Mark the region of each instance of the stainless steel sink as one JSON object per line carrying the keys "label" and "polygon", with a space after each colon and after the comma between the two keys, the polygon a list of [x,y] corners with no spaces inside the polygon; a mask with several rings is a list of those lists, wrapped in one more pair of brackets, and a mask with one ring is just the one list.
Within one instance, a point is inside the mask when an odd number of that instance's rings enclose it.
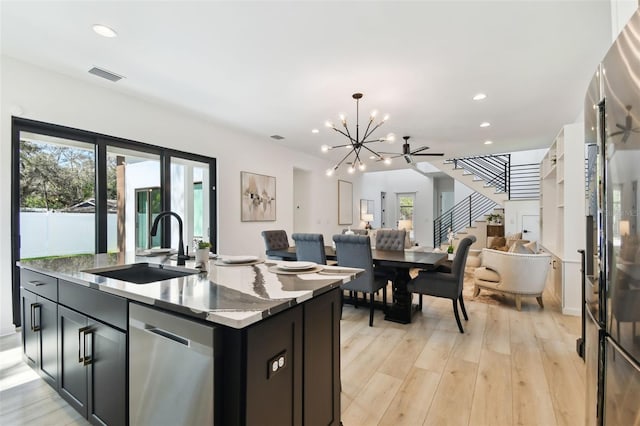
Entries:
{"label": "stainless steel sink", "polygon": [[171,279],[200,273],[201,270],[176,267],[166,265],[145,263],[135,263],[110,267],[90,269],[82,272],[106,277],[137,284],[143,284]]}

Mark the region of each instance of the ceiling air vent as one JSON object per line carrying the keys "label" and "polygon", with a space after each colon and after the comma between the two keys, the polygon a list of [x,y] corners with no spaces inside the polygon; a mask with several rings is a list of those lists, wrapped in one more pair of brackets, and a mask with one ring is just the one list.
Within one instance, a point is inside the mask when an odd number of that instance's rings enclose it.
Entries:
{"label": "ceiling air vent", "polygon": [[100,68],[96,67],[92,67],[88,72],[99,77],[104,78],[110,81],[115,82],[119,81],[120,80],[124,77],[107,70]]}
{"label": "ceiling air vent", "polygon": [[286,139],[283,136],[279,135],[276,134],[276,135],[269,136],[273,139],[277,140],[281,140]]}

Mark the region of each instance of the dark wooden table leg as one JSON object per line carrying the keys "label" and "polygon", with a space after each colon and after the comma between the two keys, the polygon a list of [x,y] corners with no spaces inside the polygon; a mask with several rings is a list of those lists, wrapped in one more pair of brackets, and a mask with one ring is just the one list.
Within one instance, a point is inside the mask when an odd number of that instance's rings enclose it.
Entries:
{"label": "dark wooden table leg", "polygon": [[385,320],[406,324],[411,323],[411,317],[414,311],[412,305],[412,295],[407,290],[407,284],[411,278],[409,274],[409,269],[402,268],[398,268],[395,280],[393,286],[393,304],[388,307],[385,317]]}

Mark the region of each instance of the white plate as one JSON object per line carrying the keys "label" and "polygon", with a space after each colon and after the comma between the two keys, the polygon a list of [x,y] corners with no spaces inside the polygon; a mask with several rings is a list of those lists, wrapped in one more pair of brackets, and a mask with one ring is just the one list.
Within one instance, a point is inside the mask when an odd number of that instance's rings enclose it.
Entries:
{"label": "white plate", "polygon": [[300,261],[287,261],[278,263],[278,267],[283,270],[294,271],[301,270],[310,269],[318,265],[314,262]]}
{"label": "white plate", "polygon": [[223,256],[221,259],[222,262],[231,264],[232,263],[245,263],[252,262],[258,260],[258,256]]}

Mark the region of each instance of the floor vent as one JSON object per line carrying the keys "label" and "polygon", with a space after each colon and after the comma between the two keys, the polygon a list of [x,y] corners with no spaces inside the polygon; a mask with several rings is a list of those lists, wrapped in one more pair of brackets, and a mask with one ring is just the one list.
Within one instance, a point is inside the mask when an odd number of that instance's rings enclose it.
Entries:
{"label": "floor vent", "polygon": [[92,67],[88,72],[99,77],[104,78],[110,81],[115,82],[119,81],[120,80],[124,77],[114,73],[101,68],[96,67]]}

